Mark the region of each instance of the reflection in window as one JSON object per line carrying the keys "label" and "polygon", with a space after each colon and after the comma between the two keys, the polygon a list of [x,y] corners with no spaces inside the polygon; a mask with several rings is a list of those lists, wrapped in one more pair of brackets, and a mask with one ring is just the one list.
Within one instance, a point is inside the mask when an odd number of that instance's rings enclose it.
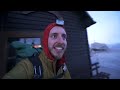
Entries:
{"label": "reflection in window", "polygon": [[23,43],[30,44],[35,44],[40,45],[41,43],[39,42],[41,42],[40,38],[20,38],[20,40],[19,41]]}

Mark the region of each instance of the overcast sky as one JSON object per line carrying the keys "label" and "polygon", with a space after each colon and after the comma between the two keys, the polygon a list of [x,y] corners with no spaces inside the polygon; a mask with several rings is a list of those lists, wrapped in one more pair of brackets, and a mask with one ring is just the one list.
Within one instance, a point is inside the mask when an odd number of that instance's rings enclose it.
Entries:
{"label": "overcast sky", "polygon": [[96,20],[96,24],[92,25],[91,26],[87,28],[88,35],[88,39],[89,43],[90,44],[94,42],[98,42],[102,43],[111,44],[120,43],[120,11],[87,11],[91,17],[92,17],[95,22]]}

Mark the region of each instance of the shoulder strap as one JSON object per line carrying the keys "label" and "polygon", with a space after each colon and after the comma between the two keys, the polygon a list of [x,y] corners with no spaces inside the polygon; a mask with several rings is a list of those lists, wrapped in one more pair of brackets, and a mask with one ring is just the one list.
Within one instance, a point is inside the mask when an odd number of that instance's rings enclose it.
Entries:
{"label": "shoulder strap", "polygon": [[62,78],[65,73],[67,70],[67,68],[65,64],[62,65],[63,72],[56,76],[55,76],[52,78],[50,79],[55,79]]}
{"label": "shoulder strap", "polygon": [[34,78],[32,79],[41,79],[43,75],[43,70],[42,63],[38,56],[38,54],[36,54],[30,57],[29,58],[29,59],[33,65],[34,69]]}
{"label": "shoulder strap", "polygon": [[[29,59],[33,65],[34,69],[34,78],[32,79],[41,79],[43,76],[43,69],[41,60],[39,60],[38,55],[39,54],[34,54],[33,56],[29,57]],[[63,72],[56,76],[55,76],[52,78],[50,79],[55,79],[62,78],[62,77],[66,71],[66,65],[64,63],[62,66]]]}

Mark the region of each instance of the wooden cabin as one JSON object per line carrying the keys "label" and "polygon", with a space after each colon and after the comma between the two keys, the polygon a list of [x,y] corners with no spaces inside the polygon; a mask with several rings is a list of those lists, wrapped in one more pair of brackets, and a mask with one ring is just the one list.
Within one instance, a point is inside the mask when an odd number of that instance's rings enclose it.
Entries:
{"label": "wooden cabin", "polygon": [[[55,22],[57,18],[60,18],[64,20],[65,24],[65,26],[68,38],[67,37],[68,45],[66,53],[66,59],[67,65],[73,79],[86,79],[90,78],[92,74],[91,71],[91,64],[89,52],[89,48],[88,41],[87,32],[86,28],[89,27],[95,23],[88,13],[84,11],[9,11],[7,12],[0,12],[1,13],[0,16],[0,78],[6,73],[8,58],[8,52],[9,40],[20,38],[38,38],[42,39],[44,29],[49,23],[54,22]],[[13,39],[10,39],[11,38]]]}

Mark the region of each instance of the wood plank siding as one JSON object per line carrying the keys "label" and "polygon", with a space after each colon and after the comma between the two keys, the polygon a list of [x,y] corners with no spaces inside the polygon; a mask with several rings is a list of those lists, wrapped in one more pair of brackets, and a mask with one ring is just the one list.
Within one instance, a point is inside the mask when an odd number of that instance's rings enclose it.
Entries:
{"label": "wood plank siding", "polygon": [[[91,76],[91,69],[90,65],[91,65],[89,54],[89,50],[87,33],[86,28],[91,25],[93,24],[91,19],[88,15],[87,17],[85,12],[66,11],[59,11],[59,12],[64,20],[65,22],[65,28],[68,35],[66,36],[68,36],[67,41],[68,39],[68,45],[66,53],[66,62],[69,70],[73,79],[75,78],[79,79],[90,78]],[[1,37],[0,38],[0,47],[2,47],[2,49],[0,49],[0,57],[2,57],[0,61],[0,76],[2,76],[5,74],[6,70],[6,65],[5,65],[7,61],[5,60],[7,56],[5,53],[7,53],[6,46],[7,38],[12,37],[38,37],[42,38],[43,32],[45,27],[50,23],[55,22],[56,18],[56,16],[46,11],[38,11],[32,12],[27,14],[16,11],[8,11],[10,12],[6,12],[5,15],[1,15],[0,29],[1,27],[0,33]],[[1,18],[4,16],[4,20]],[[2,33],[4,33],[4,37],[3,35]],[[4,55],[3,54],[2,52],[4,52]]]}

